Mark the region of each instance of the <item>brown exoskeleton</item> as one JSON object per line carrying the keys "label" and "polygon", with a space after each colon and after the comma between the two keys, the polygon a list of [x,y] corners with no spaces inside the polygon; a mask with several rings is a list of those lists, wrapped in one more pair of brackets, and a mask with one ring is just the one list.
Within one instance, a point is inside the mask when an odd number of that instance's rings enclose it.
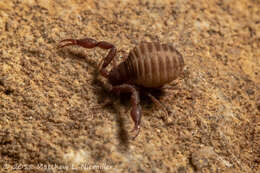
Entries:
{"label": "brown exoskeleton", "polygon": [[[66,43],[57,47],[60,48],[71,45],[81,46],[85,48],[93,48],[98,47],[104,49],[110,49],[108,54],[101,62],[99,67],[99,71],[101,75],[108,79],[108,80],[111,85],[111,91],[118,94],[124,92],[131,92],[131,106],[132,104],[131,116],[135,124],[133,131],[138,131],[134,137],[134,138],[138,135],[140,130],[141,114],[141,109],[140,102],[139,93],[135,86],[139,86],[147,88],[160,88],[165,84],[170,82],[177,78],[180,73],[182,72],[184,65],[183,57],[173,46],[165,44],[143,42],[132,50],[130,52],[126,60],[121,63],[117,66],[115,65],[109,73],[106,68],[111,62],[115,56],[117,51],[114,45],[110,43],[103,41],[99,42],[93,39],[89,38],[85,38],[83,39],[66,39],[61,41],[61,43],[66,42]],[[153,96],[149,95],[153,101],[159,103]]]}

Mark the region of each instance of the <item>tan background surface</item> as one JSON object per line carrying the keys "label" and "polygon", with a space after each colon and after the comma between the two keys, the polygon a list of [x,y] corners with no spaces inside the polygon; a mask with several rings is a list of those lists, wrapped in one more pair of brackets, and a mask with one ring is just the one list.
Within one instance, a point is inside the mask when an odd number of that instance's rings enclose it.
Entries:
{"label": "tan background surface", "polygon": [[[20,1],[0,0],[0,159],[0,169],[11,173],[16,168],[28,171],[75,172],[215,172],[256,172],[259,168],[259,153],[260,125],[259,120],[260,106],[260,1],[254,0],[202,1],[182,1],[178,0],[152,1],[131,0],[127,1],[57,0],[52,1],[42,0],[35,1],[29,0]],[[89,50],[76,47],[70,47],[60,50],[56,49],[57,43],[64,38],[82,38],[86,36],[113,43],[119,49],[127,52],[141,41],[159,41],[163,43],[171,43],[184,55],[186,67],[179,79],[169,84],[164,96],[160,98],[170,111],[169,120],[163,120],[163,112],[147,99],[142,100],[143,115],[141,132],[135,141],[130,140],[133,123],[129,115],[129,103],[127,98],[120,99],[104,91],[95,77],[95,66],[107,53],[101,49]],[[99,107],[106,100],[111,100],[114,104],[103,107]]]}

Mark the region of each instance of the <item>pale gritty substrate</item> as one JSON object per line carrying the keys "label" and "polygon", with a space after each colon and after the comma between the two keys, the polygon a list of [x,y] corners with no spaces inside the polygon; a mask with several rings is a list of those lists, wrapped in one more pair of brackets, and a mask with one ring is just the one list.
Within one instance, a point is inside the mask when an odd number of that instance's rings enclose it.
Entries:
{"label": "pale gritty substrate", "polygon": [[[260,104],[260,2],[251,0],[207,1],[139,1],[135,0],[123,1],[112,0],[108,1],[74,0],[63,1],[29,0],[18,1],[1,0],[0,5],[0,157],[0,169],[11,173],[15,169],[31,172],[37,171],[64,172],[148,172],[256,172],[260,169],[259,165],[260,121],[259,123]],[[171,43],[184,57],[186,66],[179,79],[169,84],[159,99],[169,110],[169,119],[164,121],[164,113],[147,98],[142,96],[143,115],[140,134],[134,141],[130,140],[133,123],[130,116],[128,97],[119,98],[103,90],[99,81],[104,79],[96,76],[96,65],[107,53],[99,49],[91,50],[75,47],[70,47],[60,50],[56,49],[57,43],[64,38],[82,38],[87,36],[99,40],[104,40],[112,43],[120,50],[118,60],[133,47],[142,41],[158,41],[164,43]],[[99,106],[107,100],[113,103],[104,107]]]}

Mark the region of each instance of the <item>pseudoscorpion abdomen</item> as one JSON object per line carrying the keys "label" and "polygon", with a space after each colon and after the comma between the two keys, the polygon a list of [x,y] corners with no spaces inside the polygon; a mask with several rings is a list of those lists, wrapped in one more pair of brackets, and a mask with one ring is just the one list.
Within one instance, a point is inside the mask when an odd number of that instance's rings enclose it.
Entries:
{"label": "pseudoscorpion abdomen", "polygon": [[182,55],[175,49],[171,45],[155,43],[149,43],[143,42],[138,46],[131,50],[127,59],[124,63],[124,66],[132,83],[145,87],[152,88],[157,88],[176,79],[183,69],[184,63]]}

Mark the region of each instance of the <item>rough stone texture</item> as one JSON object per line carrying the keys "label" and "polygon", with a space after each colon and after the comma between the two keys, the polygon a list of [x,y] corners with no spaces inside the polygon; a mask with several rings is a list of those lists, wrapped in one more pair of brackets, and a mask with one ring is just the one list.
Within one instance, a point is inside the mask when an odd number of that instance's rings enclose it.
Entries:
{"label": "rough stone texture", "polygon": [[[257,172],[260,168],[260,118],[260,1],[256,0],[192,1],[180,0],[150,1],[124,0],[95,1],[89,0],[36,0],[1,0],[0,5],[0,156],[0,172],[24,171],[55,172],[173,172],[181,173],[192,172]],[[184,55],[186,66],[180,78],[165,88],[165,96],[159,98],[166,105],[170,112],[168,120],[163,120],[163,111],[159,109],[146,98],[142,99],[143,116],[141,133],[135,141],[130,140],[133,123],[129,115],[130,111],[124,113],[129,106],[128,97],[119,99],[113,95],[105,92],[96,78],[96,65],[107,53],[99,49],[91,50],[75,47],[70,47],[59,50],[55,49],[60,39],[71,38],[82,38],[86,36],[114,43],[119,50],[128,51],[141,41],[159,41],[165,43],[171,43]],[[111,100],[113,104],[102,107],[103,100]],[[120,52],[119,57],[124,54]]]}

